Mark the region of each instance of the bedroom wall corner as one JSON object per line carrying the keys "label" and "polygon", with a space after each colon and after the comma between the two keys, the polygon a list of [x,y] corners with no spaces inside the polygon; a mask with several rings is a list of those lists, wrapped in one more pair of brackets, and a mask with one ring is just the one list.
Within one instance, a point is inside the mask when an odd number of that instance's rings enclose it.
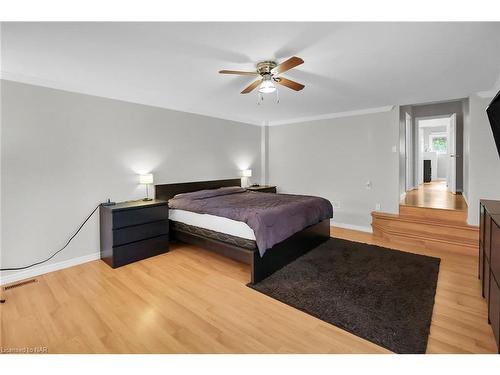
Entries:
{"label": "bedroom wall corner", "polygon": [[260,145],[261,165],[261,173],[260,184],[269,184],[269,121],[265,120],[261,127],[261,141]]}

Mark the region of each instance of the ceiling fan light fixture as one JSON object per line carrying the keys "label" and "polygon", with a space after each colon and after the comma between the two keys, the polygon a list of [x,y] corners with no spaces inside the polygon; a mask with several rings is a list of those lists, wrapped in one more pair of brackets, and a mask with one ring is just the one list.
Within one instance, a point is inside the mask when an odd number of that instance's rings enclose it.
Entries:
{"label": "ceiling fan light fixture", "polygon": [[256,71],[219,70],[219,74],[248,75],[253,75],[258,76],[258,79],[251,83],[241,91],[241,94],[247,94],[258,88],[259,95],[262,100],[262,94],[268,94],[276,92],[276,96],[279,93],[276,84],[286,87],[295,91],[300,91],[305,87],[303,84],[278,76],[279,75],[304,63],[303,59],[293,56],[278,65],[275,61],[262,61],[256,64]]}
{"label": "ceiling fan light fixture", "polygon": [[265,75],[263,78],[261,85],[260,83],[259,92],[262,93],[266,93],[264,94],[271,93],[272,93],[276,91],[276,87],[272,81],[271,76],[269,75]]}

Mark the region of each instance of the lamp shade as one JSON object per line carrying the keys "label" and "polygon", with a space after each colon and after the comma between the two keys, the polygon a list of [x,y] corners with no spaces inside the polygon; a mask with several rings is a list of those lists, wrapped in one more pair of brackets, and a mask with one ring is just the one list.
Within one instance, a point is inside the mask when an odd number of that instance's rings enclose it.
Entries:
{"label": "lamp shade", "polygon": [[246,169],[248,170],[242,170],[241,173],[241,177],[251,177],[252,175],[252,170],[250,169]]}
{"label": "lamp shade", "polygon": [[272,81],[270,79],[266,80],[264,79],[260,85],[259,92],[262,93],[271,93],[277,90],[276,89],[276,88]]}
{"label": "lamp shade", "polygon": [[154,179],[153,178],[153,174],[141,174],[143,175],[139,175],[139,183],[142,184],[153,184]]}

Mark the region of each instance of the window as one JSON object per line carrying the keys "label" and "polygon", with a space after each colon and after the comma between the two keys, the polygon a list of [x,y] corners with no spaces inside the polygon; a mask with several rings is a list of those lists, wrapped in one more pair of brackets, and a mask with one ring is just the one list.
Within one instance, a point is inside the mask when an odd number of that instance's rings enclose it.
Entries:
{"label": "window", "polygon": [[447,148],[448,139],[447,135],[432,135],[431,133],[430,138],[430,145],[431,151],[433,151],[439,153],[447,153]]}

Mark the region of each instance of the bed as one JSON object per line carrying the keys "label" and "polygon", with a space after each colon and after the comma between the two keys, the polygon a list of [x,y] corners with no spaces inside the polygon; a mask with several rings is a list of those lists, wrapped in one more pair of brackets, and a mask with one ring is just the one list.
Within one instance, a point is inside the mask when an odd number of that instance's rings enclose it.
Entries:
{"label": "bed", "polygon": [[[157,199],[170,201],[170,206],[176,206],[169,210],[170,234],[172,240],[193,244],[250,265],[251,269],[251,284],[257,283],[292,261],[316,247],[330,237],[330,221],[323,212],[322,218],[290,235],[277,243],[269,242],[275,233],[261,233],[252,229],[242,220],[234,220],[230,217],[225,217],[201,211],[197,207],[186,209],[176,201],[181,203],[180,197],[195,195],[202,191],[207,191],[215,197],[218,190],[233,190],[253,201],[257,200],[287,199],[288,195],[283,195],[271,197],[268,193],[252,192],[239,192],[237,187],[241,187],[241,179],[235,179],[155,185],[155,195]],[[209,195],[208,202],[216,199]]]}

